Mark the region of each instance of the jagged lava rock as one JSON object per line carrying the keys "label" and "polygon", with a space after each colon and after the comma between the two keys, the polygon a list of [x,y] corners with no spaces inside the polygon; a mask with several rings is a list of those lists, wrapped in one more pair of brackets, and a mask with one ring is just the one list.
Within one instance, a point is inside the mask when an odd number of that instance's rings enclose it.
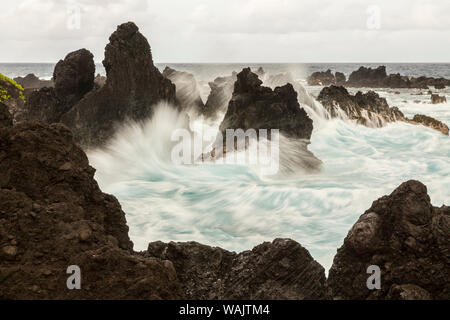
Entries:
{"label": "jagged lava rock", "polygon": [[215,247],[211,247],[194,242],[178,243],[172,242],[168,243],[158,242],[150,243],[146,255],[172,261],[182,285],[185,294],[188,299],[274,299],[326,299],[324,268],[313,259],[307,250],[295,241],[288,239],[276,239],[272,243],[266,242],[257,246],[250,251],[245,251],[239,254]]}
{"label": "jagged lava rock", "polygon": [[201,112],[204,108],[204,104],[201,98],[197,82],[194,76],[190,73],[182,71],[178,71],[173,69],[169,67],[166,67],[163,72],[163,76],[170,80],[176,87],[176,97],[180,106],[181,106],[183,110],[189,111],[191,110],[197,113]]}
{"label": "jagged lava rock", "polygon": [[431,128],[439,131],[446,135],[449,135],[449,128],[447,125],[440,121],[428,116],[419,114],[417,114],[408,122],[415,124],[420,124]]}
{"label": "jagged lava rock", "polygon": [[29,74],[28,74],[24,77],[18,77],[14,78],[15,81],[22,86],[25,90],[30,89],[40,89],[44,87],[51,87],[55,86],[53,80],[44,80],[40,79],[35,75],[33,73]]}
{"label": "jagged lava rock", "polygon": [[[0,129],[0,299],[178,299],[183,297],[173,266],[169,261],[141,257],[133,252],[124,213],[116,199],[110,195],[102,193],[93,177],[95,171],[89,164],[86,155],[72,140],[72,134],[64,124],[47,124],[36,121],[19,123],[15,126]],[[66,272],[69,265],[78,265],[81,270],[81,290],[69,290],[65,283],[69,276]]]}
{"label": "jagged lava rock", "polygon": [[436,104],[445,103],[447,101],[445,96],[441,96],[437,94],[431,94],[431,102],[432,104]]}
{"label": "jagged lava rock", "polygon": [[334,75],[330,69],[326,70],[328,71],[320,71],[312,73],[307,79],[308,86],[309,85],[315,86],[318,85],[328,86],[331,85],[342,85],[346,82],[346,78],[344,74],[340,72],[336,72]]}
{"label": "jagged lava rock", "polygon": [[[425,299],[429,298],[450,300],[450,207],[444,206],[440,208],[433,207],[428,196],[426,187],[420,182],[412,180],[400,185],[391,195],[382,197],[374,202],[371,207],[358,220],[349,232],[337,254],[330,269],[327,283],[330,295],[336,299]],[[381,270],[381,290],[369,290],[366,285],[366,281],[369,276],[366,272],[369,265],[377,265]]]}
{"label": "jagged lava rock", "polygon": [[244,68],[237,76],[232,97],[229,103],[227,111],[219,129],[225,137],[225,129],[241,129],[245,130],[250,129],[279,129],[281,134],[291,137],[310,140],[313,127],[312,121],[308,116],[303,108],[299,105],[296,92],[291,84],[287,84],[281,87],[276,87],[273,91],[271,88],[262,86],[262,82],[257,75],[251,72],[250,68]]}
{"label": "jagged lava rock", "polygon": [[90,92],[68,112],[61,117],[62,122],[69,126],[74,133],[75,140],[83,146],[96,146],[105,143],[114,133],[118,125],[127,119],[139,121],[151,117],[153,113],[153,106],[160,101],[167,101],[175,104],[175,86],[159,72],[153,63],[150,47],[146,39],[139,31],[137,26],[132,21],[118,26],[116,31],[110,36],[109,41],[105,49],[105,57],[103,64],[106,70],[106,83],[100,88]]}

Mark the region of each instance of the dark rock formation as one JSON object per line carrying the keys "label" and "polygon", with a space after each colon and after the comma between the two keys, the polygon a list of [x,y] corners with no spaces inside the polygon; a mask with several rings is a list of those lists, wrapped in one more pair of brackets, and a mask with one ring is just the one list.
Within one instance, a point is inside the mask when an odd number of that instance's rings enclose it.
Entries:
{"label": "dark rock formation", "polygon": [[361,66],[358,70],[351,73],[345,86],[354,87],[383,87],[383,81],[387,78],[386,67],[384,66],[380,66],[375,69],[365,67]]}
{"label": "dark rock formation", "polygon": [[25,90],[30,89],[40,89],[44,87],[51,87],[55,86],[53,80],[45,80],[39,79],[36,75],[32,74],[29,74],[24,77],[18,77],[14,78],[15,81],[22,86]]}
{"label": "dark rock formation", "polygon": [[312,121],[300,106],[297,100],[297,94],[291,84],[287,84],[281,87],[277,87],[273,90],[267,87],[261,86],[262,82],[257,75],[251,72],[250,68],[245,68],[237,76],[232,97],[229,103],[227,111],[219,130],[225,134],[225,129],[243,129],[244,131],[248,129],[279,129],[281,134],[292,137],[310,140],[313,127]]}
{"label": "dark rock formation", "polygon": [[449,135],[449,129],[447,125],[440,121],[428,116],[419,114],[417,114],[408,122],[415,124],[420,124],[431,128],[439,131],[446,135]]}
{"label": "dark rock formation", "polygon": [[31,92],[28,96],[24,112],[15,116],[16,121],[39,120],[49,123],[61,122],[61,117],[83,98],[86,93],[93,89],[94,85],[94,80],[95,66],[92,53],[85,49],[81,49],[70,53],[66,56],[64,60],[60,60],[55,67],[53,77],[54,87],[44,87],[39,90]]}
{"label": "dark rock formation", "polygon": [[330,69],[326,70],[328,71],[322,72],[324,71],[315,72],[310,75],[307,80],[308,85],[321,85],[325,86],[334,85],[342,85],[345,83],[346,79],[345,75],[340,72],[336,72],[334,75]]}
{"label": "dark rock formation", "polygon": [[61,117],[61,121],[69,126],[74,133],[75,140],[83,146],[93,146],[103,144],[113,135],[116,125],[127,119],[134,120],[143,120],[153,115],[153,106],[160,101],[167,101],[175,104],[175,86],[159,72],[153,63],[150,47],[145,37],[138,31],[138,27],[132,21],[118,26],[117,30],[111,35],[109,44],[105,47],[105,57],[103,64],[106,70],[107,77],[105,85],[97,90],[91,91],[69,111]]}
{"label": "dark rock formation", "polygon": [[138,31],[138,27],[132,22],[121,24],[110,38],[110,42],[105,49],[105,58],[103,62],[107,75],[104,85],[94,86],[95,66],[92,55],[89,51],[82,49],[69,54],[56,65],[54,73],[55,89],[45,88],[33,93],[26,108],[27,112],[20,120],[41,120],[49,123],[56,122],[64,122],[72,131],[76,142],[85,147],[100,145],[106,142],[114,133],[116,126],[127,119],[134,120],[143,120],[153,115],[153,106],[160,101],[165,101],[176,104],[175,91],[175,86],[159,72],[153,63],[150,47],[145,37]]}
{"label": "dark rock formation", "polygon": [[[173,266],[170,262],[152,258],[146,258],[133,253],[124,214],[118,202],[113,196],[102,193],[93,177],[95,170],[89,166],[88,159],[82,150],[72,142],[72,135],[68,128],[61,124],[48,125],[41,122],[24,122],[15,126],[0,129],[0,299],[178,299],[183,297]],[[69,276],[66,272],[69,265],[78,265],[81,270],[81,290],[69,290],[65,283]]]}
{"label": "dark rock formation", "polygon": [[9,111],[8,107],[4,104],[0,102],[0,128],[7,127],[9,127],[13,125],[13,120],[12,116]]}
{"label": "dark rock formation", "polygon": [[446,97],[444,96],[440,96],[437,94],[431,94],[431,103],[434,104],[438,104],[447,102]]}
{"label": "dark rock formation", "polygon": [[441,83],[437,83],[433,86],[435,86],[435,89],[445,89],[446,85]]}
{"label": "dark rock formation", "polygon": [[210,247],[193,242],[181,243],[171,243],[154,242],[149,244],[146,254],[148,256],[172,261],[183,288],[185,294],[188,299],[316,299],[325,299],[325,276],[323,267],[312,258],[308,251],[295,241],[287,239],[276,239],[272,243],[266,242],[248,251],[238,254],[215,247]]}
{"label": "dark rock formation", "polygon": [[347,90],[347,89],[341,86],[330,86],[322,89],[317,99],[328,111],[332,117],[338,117],[340,112],[344,112],[350,119],[355,120],[360,124],[371,126],[382,127],[385,122],[391,122],[403,119],[405,118],[402,112],[397,108],[390,108],[385,98],[382,98],[376,93],[372,91],[365,93],[359,92],[355,95],[351,95]]}
{"label": "dark rock formation", "polygon": [[355,95],[351,95],[343,86],[330,86],[322,89],[317,99],[325,107],[332,117],[339,117],[342,112],[351,120],[356,120],[357,123],[371,127],[382,127],[389,122],[402,121],[410,123],[423,125],[439,131],[444,134],[448,135],[448,127],[442,122],[430,117],[422,115],[415,115],[413,119],[409,119],[396,107],[389,107],[385,98],[381,98],[378,94],[372,91],[365,93],[358,91]]}
{"label": "dark rock formation", "polygon": [[176,97],[180,106],[181,106],[183,110],[189,111],[193,111],[197,113],[201,112],[204,108],[204,104],[201,98],[199,90],[196,79],[191,73],[180,71],[178,71],[168,67],[166,67],[163,72],[163,76],[170,80],[176,87]]}
{"label": "dark rock formation", "polygon": [[209,83],[211,90],[204,108],[202,113],[206,118],[210,118],[214,119],[217,118],[218,114],[224,113],[227,111],[228,105],[233,93],[234,84],[237,79],[237,75],[234,71],[231,76],[223,77],[217,77],[214,81]]}
{"label": "dark rock formation", "polygon": [[[411,180],[400,185],[391,195],[382,197],[373,203],[372,207],[361,216],[345,238],[343,246],[339,249],[329,272],[328,285],[330,295],[336,299],[427,299],[429,298],[450,300],[450,208],[445,206],[438,208],[432,206],[425,186],[421,182]],[[381,270],[381,290],[369,290],[366,285],[366,281],[369,276],[366,272],[369,265],[377,265]]]}
{"label": "dark rock formation", "polygon": [[81,49],[70,53],[63,59],[59,61],[55,66],[53,76],[55,89],[58,96],[70,98],[71,95],[76,96],[77,101],[94,87],[95,64],[92,53],[85,49]]}

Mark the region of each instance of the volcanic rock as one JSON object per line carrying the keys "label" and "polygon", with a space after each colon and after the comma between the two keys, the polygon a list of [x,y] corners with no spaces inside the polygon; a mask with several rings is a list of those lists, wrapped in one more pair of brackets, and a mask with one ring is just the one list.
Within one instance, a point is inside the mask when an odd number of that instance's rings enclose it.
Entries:
{"label": "volcanic rock", "polygon": [[35,75],[33,73],[29,74],[24,77],[18,77],[14,78],[15,81],[22,86],[25,90],[30,89],[40,89],[44,87],[51,87],[55,86],[53,80],[44,80],[40,79]]}
{"label": "volcanic rock", "polygon": [[313,127],[313,123],[304,110],[300,106],[297,100],[297,94],[291,84],[287,84],[281,87],[277,87],[273,90],[267,87],[261,86],[262,82],[257,75],[251,72],[250,68],[244,68],[237,76],[237,80],[234,85],[234,91],[226,113],[219,130],[224,134],[226,129],[243,129],[244,131],[248,129],[279,129],[280,133],[290,137],[310,140]]}
{"label": "volcanic rock", "polygon": [[215,247],[211,247],[194,242],[178,243],[151,242],[145,255],[172,261],[178,276],[182,284],[182,289],[188,299],[273,299],[322,299],[326,297],[324,268],[313,259],[307,250],[295,241],[288,239],[276,239],[272,243],[266,242],[257,246],[250,251],[245,251],[239,254]]}
{"label": "volcanic rock", "polygon": [[8,107],[4,104],[0,102],[0,128],[7,127],[9,127],[13,125],[13,120],[12,116],[9,111]]}
{"label": "volcanic rock", "polygon": [[[132,251],[133,243],[129,240],[125,216],[117,200],[113,196],[102,193],[93,177],[95,171],[89,164],[86,155],[72,140],[72,135],[68,128],[61,124],[49,125],[38,121],[20,123],[14,126],[0,129],[0,299],[178,299],[183,298],[173,265],[167,261],[139,256]],[[65,283],[70,275],[66,271],[70,265],[77,265],[81,271],[81,290],[69,290]]]}
{"label": "volcanic rock", "polygon": [[445,103],[447,101],[445,96],[440,96],[437,94],[431,94],[431,102],[432,104],[436,104]]}
{"label": "volcanic rock", "polygon": [[333,85],[341,85],[345,83],[346,79],[345,75],[344,74],[340,72],[336,72],[336,74],[333,74],[331,70],[329,68],[326,72],[321,71],[315,72],[310,75],[307,80],[308,85],[313,85],[311,86],[320,85],[326,86]]}
{"label": "volcanic rock", "polygon": [[446,135],[449,135],[449,128],[447,125],[440,121],[428,116],[419,114],[417,114],[408,122],[415,124],[421,124],[423,125],[439,131]]}
{"label": "volcanic rock", "polygon": [[[363,214],[349,232],[337,254],[330,269],[327,283],[330,295],[335,299],[450,299],[450,207],[443,206],[439,208],[432,206],[425,186],[417,181],[411,180],[400,185],[391,195],[382,197],[373,203],[371,208]],[[367,268],[372,265],[378,266],[381,271],[381,289],[369,290],[366,284],[368,277]]]}

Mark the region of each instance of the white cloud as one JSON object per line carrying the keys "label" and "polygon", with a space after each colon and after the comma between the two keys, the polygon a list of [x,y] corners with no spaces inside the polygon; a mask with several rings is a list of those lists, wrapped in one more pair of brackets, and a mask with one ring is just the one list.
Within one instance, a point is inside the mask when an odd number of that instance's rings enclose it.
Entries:
{"label": "white cloud", "polygon": [[[386,0],[363,1],[359,0],[247,0],[105,0],[101,1],[87,0],[71,0],[80,4],[81,24],[79,30],[68,30],[67,25],[67,2],[58,0],[1,0],[3,9],[0,13],[0,27],[8,32],[2,34],[2,50],[0,54],[0,61],[56,61],[72,50],[85,47],[93,52],[97,61],[103,60],[103,51],[109,36],[121,22],[134,21],[149,40],[156,61],[189,62],[280,61],[446,61],[450,45],[450,3],[446,0],[400,0],[396,1]],[[379,6],[381,22],[379,30],[367,30],[367,8],[372,5]]]}

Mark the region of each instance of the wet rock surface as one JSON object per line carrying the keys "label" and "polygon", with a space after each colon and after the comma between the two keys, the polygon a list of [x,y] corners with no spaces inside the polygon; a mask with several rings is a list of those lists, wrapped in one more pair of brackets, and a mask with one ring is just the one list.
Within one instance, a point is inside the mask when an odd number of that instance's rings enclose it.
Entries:
{"label": "wet rock surface", "polygon": [[250,251],[245,251],[239,254],[227,251],[220,248],[206,246],[195,242],[175,243],[151,242],[145,255],[172,261],[187,298],[194,299],[325,299],[325,275],[323,267],[312,258],[307,250],[295,241],[288,239],[276,239],[272,243],[266,242],[257,246]]}
{"label": "wet rock surface", "polygon": [[18,77],[14,78],[15,81],[22,86],[25,90],[30,89],[40,89],[44,87],[51,87],[55,86],[53,80],[47,80],[39,79],[36,75],[32,74],[29,74],[23,77]]}
{"label": "wet rock surface", "polygon": [[[390,196],[384,196],[377,200],[373,204],[359,219],[349,232],[337,254],[334,259],[327,282],[330,296],[337,299],[450,299],[450,208],[445,206],[439,208],[432,206],[425,186],[420,182],[412,180],[401,184]],[[370,265],[380,266],[381,274],[381,290],[369,290],[365,282],[369,276],[366,271]]]}
{"label": "wet rock surface", "polygon": [[292,85],[289,83],[281,87],[276,87],[273,91],[271,88],[262,86],[262,82],[257,75],[251,72],[250,68],[245,68],[237,76],[232,97],[229,103],[228,108],[219,130],[224,133],[226,129],[243,129],[244,131],[248,129],[279,129],[280,133],[290,137],[310,140],[313,127],[313,123],[304,110],[299,104],[297,98],[297,94]]}
{"label": "wet rock surface", "polygon": [[380,97],[376,92],[370,91],[363,93],[359,91],[354,95],[350,94],[344,86],[330,86],[322,89],[317,99],[325,107],[332,117],[339,117],[343,116],[356,121],[357,123],[371,127],[383,127],[386,123],[398,121],[403,121],[413,124],[426,126],[441,132],[442,133],[448,135],[449,131],[448,127],[442,122],[431,117],[423,115],[415,115],[412,120],[408,118],[396,107],[390,107],[385,98]]}
{"label": "wet rock surface", "polygon": [[340,72],[336,72],[334,75],[330,69],[326,70],[328,71],[320,71],[312,73],[307,79],[307,83],[312,86],[319,85],[327,86],[332,85],[342,85],[346,82],[346,78],[344,74]]}
{"label": "wet rock surface", "polygon": [[431,94],[431,103],[434,104],[438,104],[447,102],[447,100],[445,96],[441,96],[437,94]]}
{"label": "wet rock surface", "polygon": [[[88,159],[82,150],[73,143],[71,131],[62,124],[49,125],[41,122],[24,122],[13,127],[0,128],[0,299],[170,299],[183,297],[172,264],[159,259],[145,258],[133,253],[124,213],[115,197],[102,193],[93,177],[95,170],[89,166]],[[69,290],[65,283],[69,276],[66,272],[69,265],[78,265],[81,270],[81,290]]]}

